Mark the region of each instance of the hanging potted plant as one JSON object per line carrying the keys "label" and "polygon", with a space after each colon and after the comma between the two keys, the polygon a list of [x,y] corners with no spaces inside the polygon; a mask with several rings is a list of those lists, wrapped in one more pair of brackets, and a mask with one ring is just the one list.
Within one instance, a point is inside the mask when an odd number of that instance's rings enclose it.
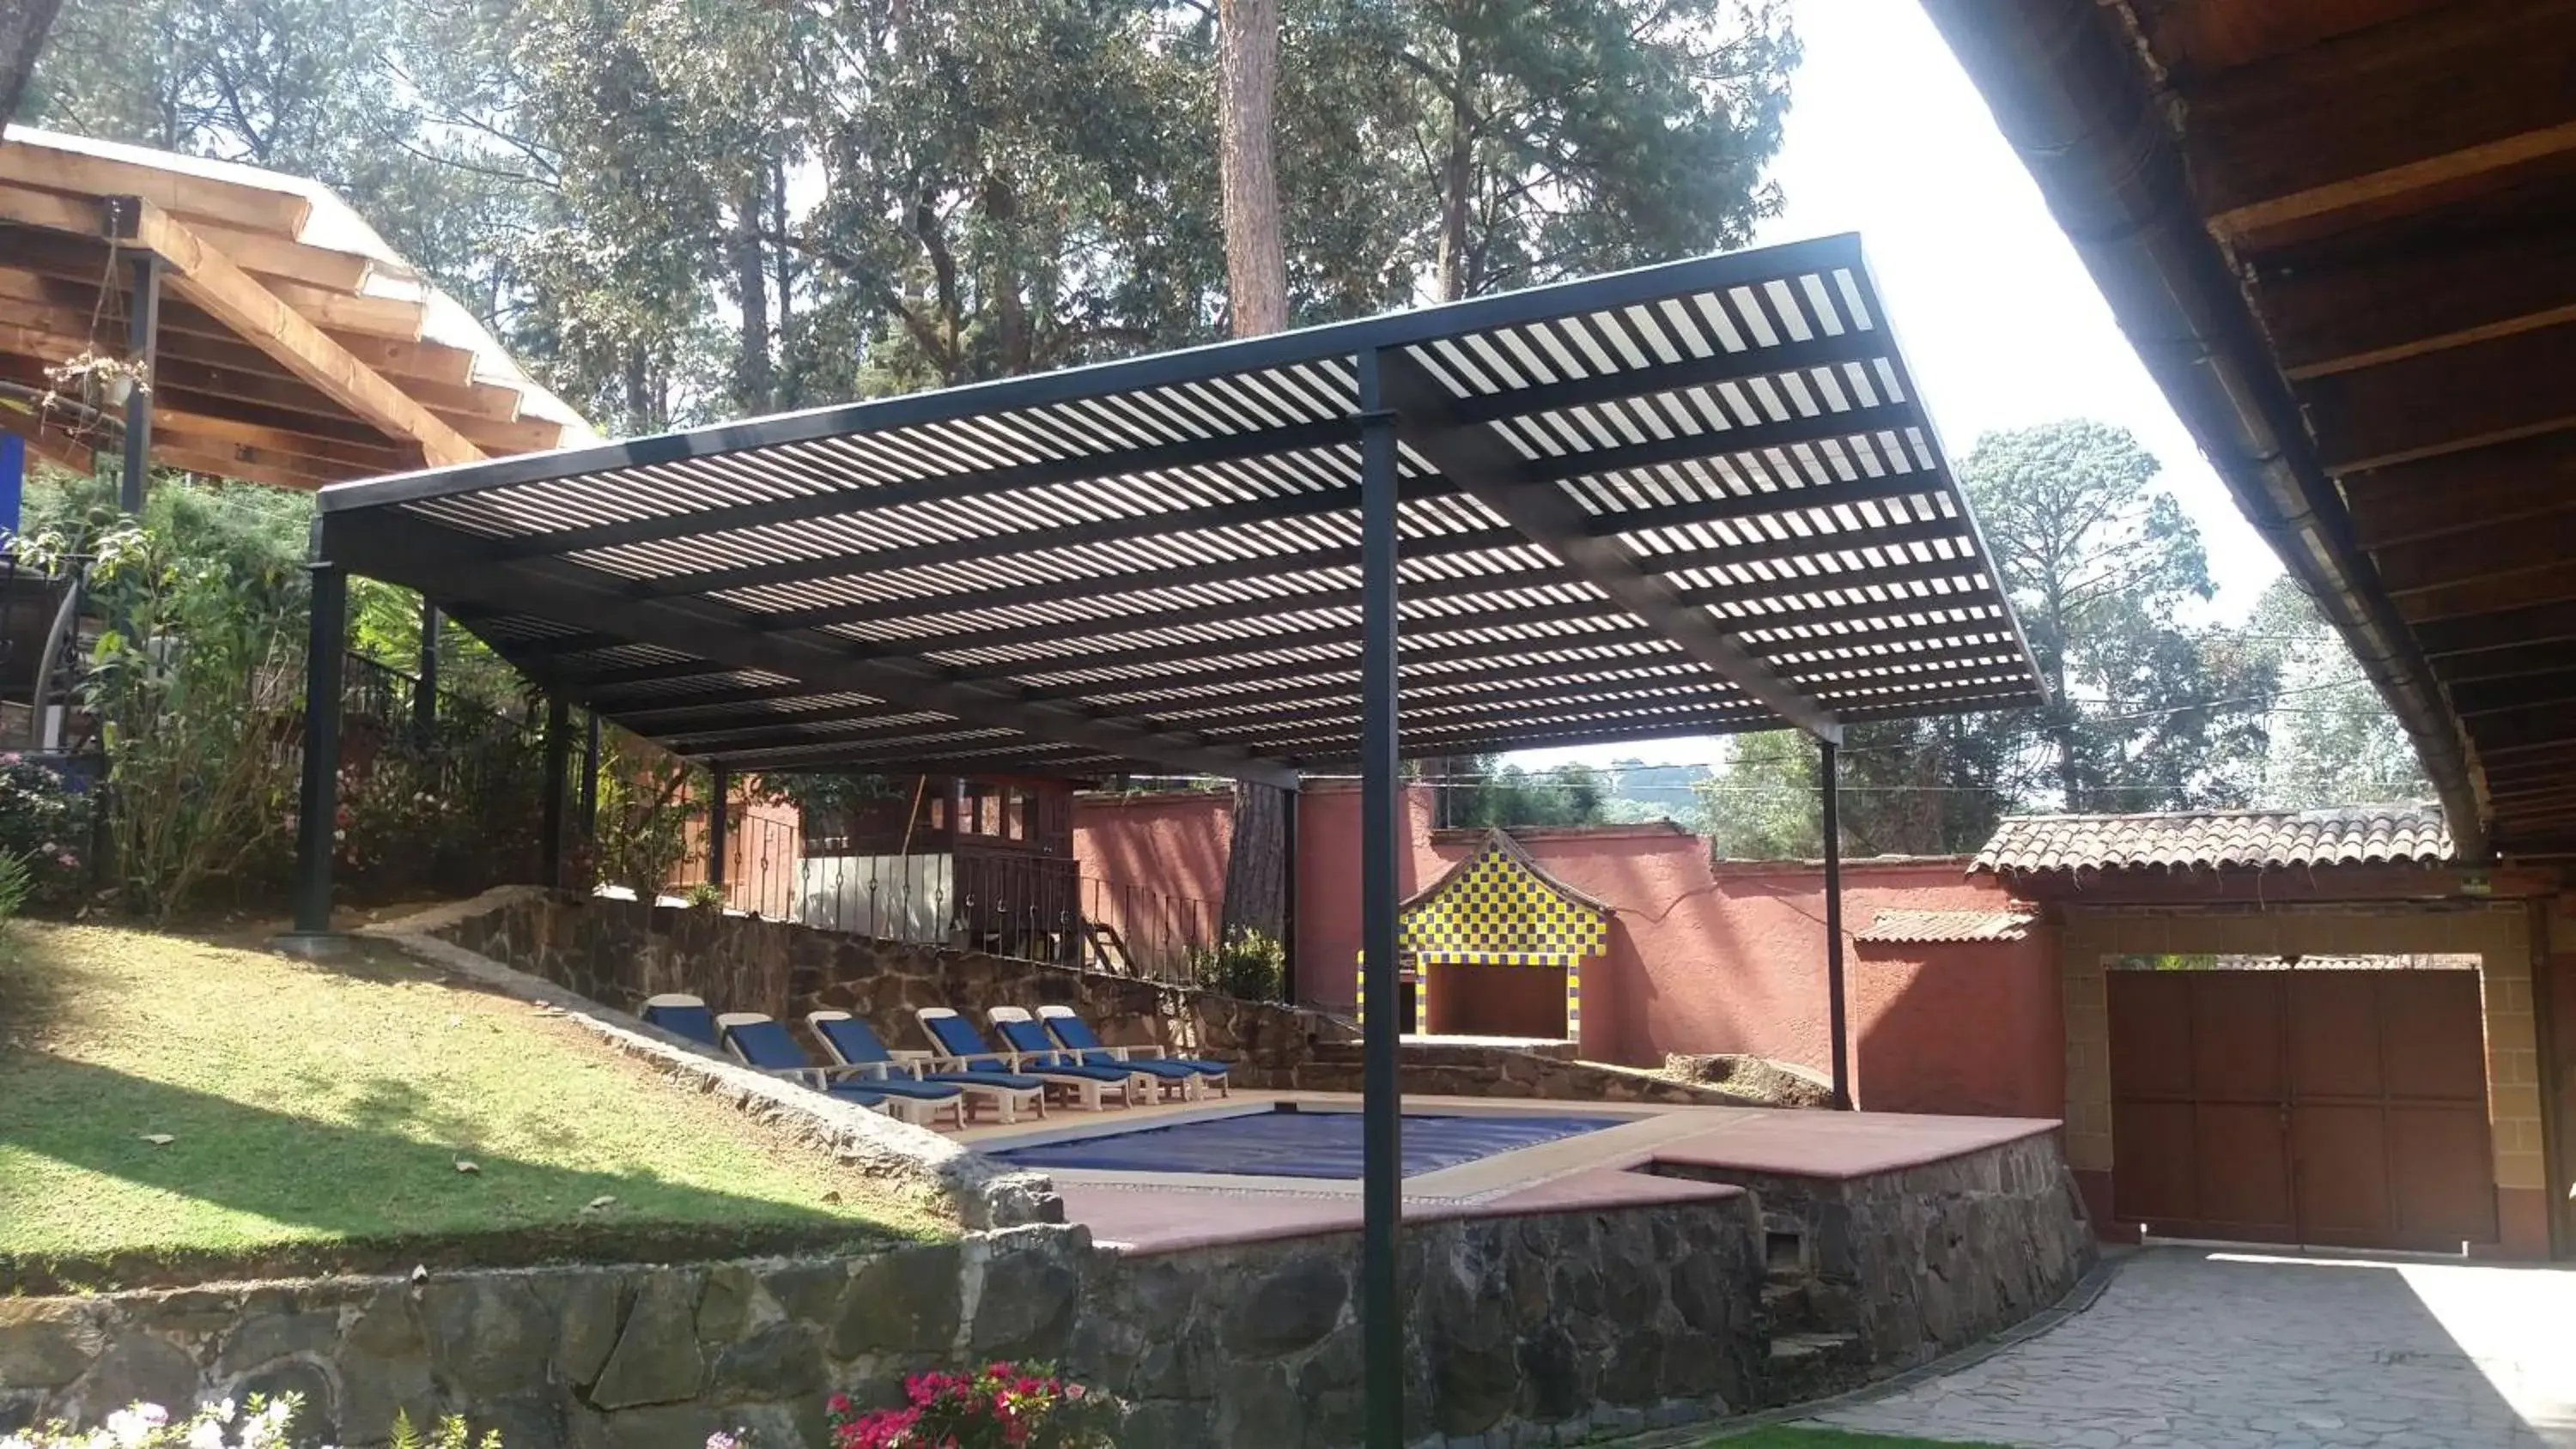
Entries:
{"label": "hanging potted plant", "polygon": [[100,354],[90,347],[65,363],[45,368],[50,388],[46,403],[68,400],[96,413],[122,409],[136,390],[149,394],[148,364]]}

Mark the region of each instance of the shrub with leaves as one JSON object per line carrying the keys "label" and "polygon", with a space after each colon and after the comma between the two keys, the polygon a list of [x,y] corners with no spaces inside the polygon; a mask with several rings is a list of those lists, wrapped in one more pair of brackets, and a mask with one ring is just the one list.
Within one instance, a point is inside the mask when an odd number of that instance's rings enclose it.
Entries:
{"label": "shrub with leaves", "polygon": [[437,1419],[426,1433],[413,1424],[405,1410],[397,1409],[388,1437],[389,1449],[502,1449],[502,1440],[498,1430],[488,1430],[478,1439],[472,1435],[468,1423],[462,1416],[450,1415]]}
{"label": "shrub with leaves", "polygon": [[1241,929],[1230,934],[1219,946],[1190,948],[1191,977],[1197,986],[1243,1000],[1268,1001],[1277,1000],[1285,982],[1285,948],[1278,938],[1256,929]]}
{"label": "shrub with leaves", "polygon": [[166,922],[213,884],[274,869],[262,856],[284,850],[296,792],[306,580],[293,560],[254,548],[183,547],[172,526],[110,516],[16,541],[20,559],[32,566],[60,570],[85,556],[93,609],[105,622],[79,680],[80,702],[95,719],[113,780],[110,832],[124,905],[143,918]]}
{"label": "shrub with leaves", "polygon": [[65,910],[78,902],[87,879],[84,859],[90,836],[90,795],[73,790],[58,772],[14,752],[0,752],[0,853],[17,861],[24,868],[27,890],[23,907],[40,912]]}
{"label": "shrub with leaves", "polygon": [[830,1400],[831,1449],[1111,1449],[1117,1409],[1113,1400],[1057,1377],[1049,1365],[995,1362],[973,1373],[916,1375],[906,1380],[906,1406],[861,1412],[843,1395]]}

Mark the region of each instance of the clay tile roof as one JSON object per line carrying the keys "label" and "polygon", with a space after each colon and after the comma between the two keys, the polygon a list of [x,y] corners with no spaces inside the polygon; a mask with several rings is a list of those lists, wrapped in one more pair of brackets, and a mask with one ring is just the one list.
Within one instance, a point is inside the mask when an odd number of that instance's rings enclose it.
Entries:
{"label": "clay tile roof", "polygon": [[2453,844],[2439,808],[2428,804],[2400,804],[2293,811],[2240,811],[2115,815],[2063,815],[2007,817],[1971,865],[1971,871],[2008,874],[2130,869],[2284,868],[2387,863],[2434,864],[2454,860]]}
{"label": "clay tile roof", "polygon": [[2025,939],[2034,917],[2016,912],[1999,912],[1886,909],[1878,911],[1870,927],[1855,934],[1854,941],[1876,943],[2010,942]]}

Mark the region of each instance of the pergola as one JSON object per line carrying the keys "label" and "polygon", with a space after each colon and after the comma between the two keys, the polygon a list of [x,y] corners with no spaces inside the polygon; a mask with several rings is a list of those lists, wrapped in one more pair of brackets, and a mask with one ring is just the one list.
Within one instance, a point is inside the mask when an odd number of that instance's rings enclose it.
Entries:
{"label": "pergola", "polygon": [[[1213,773],[1292,787],[1303,767],[1357,762],[1364,781],[1363,939],[1373,999],[1391,999],[1397,962],[1399,758],[1796,726],[1823,742],[1830,990],[1839,1083],[1845,1082],[1833,810],[1835,749],[1846,723],[2036,704],[2037,672],[1891,333],[1856,237],[1842,236],[1069,371],[334,487],[320,495],[298,928],[327,931],[341,623],[347,570],[418,588],[552,691],[718,770],[943,769],[1097,775],[1138,768]],[[1397,1022],[1383,1011],[1366,1023],[1365,1287],[1372,1445],[1399,1443]]]}

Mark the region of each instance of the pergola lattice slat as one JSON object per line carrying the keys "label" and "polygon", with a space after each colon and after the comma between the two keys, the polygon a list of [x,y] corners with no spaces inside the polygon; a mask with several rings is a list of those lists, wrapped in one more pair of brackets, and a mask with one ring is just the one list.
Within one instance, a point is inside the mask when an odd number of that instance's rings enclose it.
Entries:
{"label": "pergola lattice slat", "polygon": [[333,562],[421,589],[558,691],[698,758],[771,768],[952,766],[1055,773],[1171,769],[1280,779],[1360,752],[1364,455],[1379,422],[1395,422],[1400,683],[1418,694],[1398,747],[1419,756],[1569,740],[1796,726],[1830,740],[1845,720],[2034,703],[2039,678],[1892,339],[1855,238],[1838,237],[1098,366],[334,488],[325,492],[321,546]]}

